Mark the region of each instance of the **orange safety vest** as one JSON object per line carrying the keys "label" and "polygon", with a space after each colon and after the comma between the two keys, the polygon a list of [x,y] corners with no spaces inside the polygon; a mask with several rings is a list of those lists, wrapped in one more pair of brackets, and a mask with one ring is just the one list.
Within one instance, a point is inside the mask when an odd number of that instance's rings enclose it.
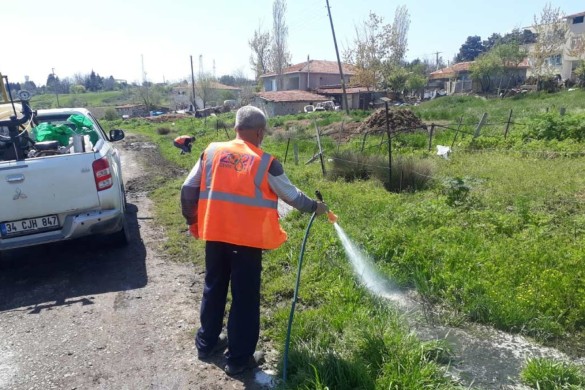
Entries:
{"label": "orange safety vest", "polygon": [[274,157],[258,148],[241,140],[211,143],[204,152],[201,181],[201,189],[198,205],[198,234],[202,240],[217,241],[263,249],[276,249],[287,239],[287,235],[278,222],[278,197],[268,185],[268,170]]}

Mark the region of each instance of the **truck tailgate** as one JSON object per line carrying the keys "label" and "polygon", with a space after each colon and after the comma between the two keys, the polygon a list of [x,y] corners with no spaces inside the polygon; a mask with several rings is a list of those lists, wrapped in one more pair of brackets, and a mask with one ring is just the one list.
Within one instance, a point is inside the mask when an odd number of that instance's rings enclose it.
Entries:
{"label": "truck tailgate", "polygon": [[94,153],[77,153],[79,154],[62,155],[39,158],[16,162],[0,163],[0,222],[9,221],[84,210],[98,207],[99,203],[92,166],[94,159]]}

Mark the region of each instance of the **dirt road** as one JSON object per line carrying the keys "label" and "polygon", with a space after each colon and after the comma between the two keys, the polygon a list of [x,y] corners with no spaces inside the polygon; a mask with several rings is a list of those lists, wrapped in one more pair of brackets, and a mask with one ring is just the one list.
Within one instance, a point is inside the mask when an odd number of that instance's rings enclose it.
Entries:
{"label": "dirt road", "polygon": [[81,240],[5,252],[0,259],[0,389],[259,389],[268,387],[272,378],[260,369],[235,380],[222,373],[223,359],[221,355],[210,364],[199,362],[192,338],[198,322],[198,310],[203,278],[202,271],[189,264],[179,264],[166,259],[157,249],[157,243],[165,239],[164,233],[153,222],[151,204],[142,185],[146,182],[144,165],[158,162],[154,147],[129,135],[119,146],[122,156],[129,206],[128,214],[132,238],[132,244],[124,248],[110,248],[107,238]]}

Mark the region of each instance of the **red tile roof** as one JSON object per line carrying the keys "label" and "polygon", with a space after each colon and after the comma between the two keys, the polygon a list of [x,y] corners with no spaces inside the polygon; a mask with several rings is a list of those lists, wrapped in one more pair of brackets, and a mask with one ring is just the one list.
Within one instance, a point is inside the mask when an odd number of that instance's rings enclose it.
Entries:
{"label": "red tile roof", "polygon": [[[471,65],[476,61],[470,61],[453,64],[452,66],[441,69],[430,73],[429,79],[441,79],[448,78],[456,76],[459,72],[468,72]],[[526,58],[516,66],[509,66],[512,68],[528,68],[530,67],[528,58]]]}
{"label": "red tile roof", "polygon": [[325,101],[329,100],[327,97],[313,93],[299,90],[289,90],[285,91],[276,91],[260,92],[255,95],[267,101],[276,102],[314,102]]}
{"label": "red tile roof", "polygon": [[[339,74],[339,67],[337,61],[317,60],[311,60],[307,63],[306,61],[298,64],[292,65],[283,69],[283,74],[300,73],[312,73],[335,74]],[[353,65],[341,63],[344,75],[351,75],[355,74],[355,69]],[[277,72],[270,72],[262,75],[261,77],[266,77],[275,76]]]}
{"label": "red tile roof", "polygon": [[[343,93],[343,89],[341,87],[327,88],[322,87],[316,90],[318,93],[325,94],[341,94]],[[346,87],[346,93],[351,94],[359,93],[364,92],[374,92],[365,87]]]}

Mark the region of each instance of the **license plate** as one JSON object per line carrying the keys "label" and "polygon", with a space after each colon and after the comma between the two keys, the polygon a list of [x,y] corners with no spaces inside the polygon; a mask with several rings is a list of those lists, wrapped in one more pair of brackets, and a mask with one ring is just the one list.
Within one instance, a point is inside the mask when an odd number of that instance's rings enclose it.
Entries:
{"label": "license plate", "polygon": [[6,222],[0,224],[0,232],[3,237],[8,237],[24,235],[39,232],[41,231],[54,230],[59,227],[59,221],[57,215],[49,215],[49,216]]}

